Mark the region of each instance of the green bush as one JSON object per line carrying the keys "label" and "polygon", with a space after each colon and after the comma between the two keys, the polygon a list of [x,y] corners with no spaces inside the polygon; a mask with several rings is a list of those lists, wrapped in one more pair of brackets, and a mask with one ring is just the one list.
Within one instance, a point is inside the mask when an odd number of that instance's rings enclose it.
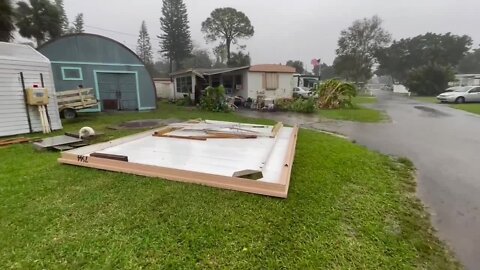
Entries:
{"label": "green bush", "polygon": [[220,87],[209,87],[206,89],[204,94],[201,99],[200,104],[200,108],[203,110],[214,112],[228,112],[231,110],[227,103],[226,104],[225,94],[225,90],[223,86],[218,86]]}
{"label": "green bush", "polygon": [[314,112],[315,108],[315,102],[313,98],[305,99],[300,98],[296,99],[286,98],[280,98],[282,99],[277,99],[275,102],[275,106],[276,110],[283,111],[290,111],[304,113],[310,113]]}
{"label": "green bush", "polygon": [[175,101],[175,104],[178,106],[191,106],[193,103],[189,95],[184,95],[184,97]]}
{"label": "green bush", "polygon": [[407,80],[405,85],[409,88],[410,91],[418,95],[425,96],[431,96],[439,94],[445,91],[448,86],[448,82],[454,80],[455,78],[453,70],[447,66],[435,65],[427,65],[411,70],[408,74]]}
{"label": "green bush", "polygon": [[325,82],[319,85],[316,90],[318,97],[317,104],[318,108],[327,109],[335,109],[345,107],[353,107],[352,101],[352,97],[355,97],[357,94],[357,89],[353,84],[340,81],[340,80],[333,79]]}
{"label": "green bush", "polygon": [[300,98],[298,98],[291,104],[290,109],[291,111],[305,113],[311,113],[315,111],[315,103],[313,98],[304,99]]}
{"label": "green bush", "polygon": [[275,100],[275,109],[281,111],[289,111],[291,107],[291,106],[295,101],[295,99],[291,98],[282,98]]}

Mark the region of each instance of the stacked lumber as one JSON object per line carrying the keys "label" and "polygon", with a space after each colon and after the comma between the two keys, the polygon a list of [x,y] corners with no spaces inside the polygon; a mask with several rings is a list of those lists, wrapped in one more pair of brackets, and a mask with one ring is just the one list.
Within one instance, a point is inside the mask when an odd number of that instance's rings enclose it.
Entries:
{"label": "stacked lumber", "polygon": [[1,140],[0,141],[0,147],[16,144],[24,143],[32,141],[30,140],[32,139],[22,137],[18,137],[16,138],[12,138]]}
{"label": "stacked lumber", "polygon": [[64,91],[57,93],[57,100],[60,111],[64,108],[81,109],[96,106],[98,102],[93,92],[93,88],[87,88],[83,89],[80,89]]}

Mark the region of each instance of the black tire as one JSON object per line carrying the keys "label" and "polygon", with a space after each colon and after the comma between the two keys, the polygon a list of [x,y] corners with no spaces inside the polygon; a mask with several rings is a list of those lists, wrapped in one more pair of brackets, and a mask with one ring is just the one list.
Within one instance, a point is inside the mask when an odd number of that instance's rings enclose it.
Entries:
{"label": "black tire", "polygon": [[455,101],[455,103],[461,104],[465,103],[465,98],[463,97],[458,97]]}
{"label": "black tire", "polygon": [[64,109],[61,114],[64,119],[72,119],[76,118],[77,114],[75,110],[70,108],[66,108],[68,109]]}

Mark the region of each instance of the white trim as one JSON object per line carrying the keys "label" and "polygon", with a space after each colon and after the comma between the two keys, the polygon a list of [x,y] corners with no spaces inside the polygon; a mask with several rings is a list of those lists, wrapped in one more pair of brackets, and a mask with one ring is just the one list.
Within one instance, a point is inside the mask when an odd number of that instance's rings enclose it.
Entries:
{"label": "white trim", "polygon": [[136,71],[130,71],[110,70],[94,70],[94,78],[96,87],[97,99],[101,101],[100,97],[99,90],[98,80],[97,73],[108,73],[127,74],[134,74],[135,76],[136,83],[137,103],[138,110],[140,111],[142,107],[141,108],[140,99],[140,93],[139,81],[138,72]]}
{"label": "white trim", "polygon": [[84,62],[66,61],[51,61],[52,64],[68,64],[87,65],[95,65],[114,66],[131,66],[144,67],[144,65],[142,64],[137,64],[119,63],[106,63],[88,62]]}
{"label": "white trim", "polygon": [[142,107],[138,109],[140,110],[139,111],[151,110],[155,110],[157,108],[155,107]]}

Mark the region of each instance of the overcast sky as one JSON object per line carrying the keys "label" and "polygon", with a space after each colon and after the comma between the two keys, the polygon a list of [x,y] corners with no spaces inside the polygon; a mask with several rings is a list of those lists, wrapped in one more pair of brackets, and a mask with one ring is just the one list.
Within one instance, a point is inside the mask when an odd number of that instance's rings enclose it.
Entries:
{"label": "overcast sky", "polygon": [[[442,33],[449,32],[461,35],[466,34],[472,36],[476,48],[480,42],[480,0],[309,0],[184,0],[187,6],[192,38],[199,47],[210,48],[212,44],[207,45],[201,31],[201,22],[205,20],[213,9],[220,7],[232,7],[244,12],[250,19],[255,29],[254,37],[240,43],[246,45],[254,64],[267,63],[284,63],[290,59],[300,59],[310,68],[310,61],[314,58],[321,58],[324,63],[331,64],[335,56],[336,43],[341,30],[346,28],[356,19],[378,15],[384,20],[384,27],[397,39],[430,32]],[[84,12],[86,32],[101,34],[125,43],[130,48],[135,49],[138,32],[142,20],[146,21],[155,51],[159,48],[157,36],[160,32],[161,0],[65,0],[65,8],[71,21],[77,13]]]}

